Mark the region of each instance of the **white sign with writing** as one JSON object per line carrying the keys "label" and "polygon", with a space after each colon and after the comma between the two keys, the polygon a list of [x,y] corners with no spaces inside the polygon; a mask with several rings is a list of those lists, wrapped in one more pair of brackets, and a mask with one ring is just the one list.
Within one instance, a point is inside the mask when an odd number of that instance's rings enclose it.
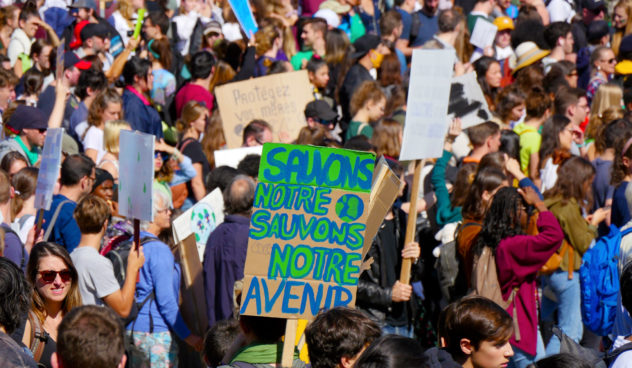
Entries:
{"label": "white sign with writing", "polygon": [[120,134],[119,173],[119,191],[118,202],[120,214],[129,218],[147,221],[153,221],[152,211],[153,205],[152,193],[154,174],[154,150],[155,136],[148,134],[135,131],[122,130]]}
{"label": "white sign with writing", "polygon": [[48,128],[41,159],[40,166],[38,173],[34,203],[34,207],[37,209],[49,210],[51,205],[54,189],[60,174],[62,140],[64,132],[64,128]]}

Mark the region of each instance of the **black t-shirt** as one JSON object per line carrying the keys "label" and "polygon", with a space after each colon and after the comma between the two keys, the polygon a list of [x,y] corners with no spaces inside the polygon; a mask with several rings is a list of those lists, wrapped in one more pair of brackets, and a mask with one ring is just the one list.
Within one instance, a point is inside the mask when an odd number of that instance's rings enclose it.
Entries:
{"label": "black t-shirt", "polygon": [[[185,155],[190,158],[193,164],[198,163],[202,165],[202,177],[203,183],[210,170],[210,165],[206,156],[203,151],[202,146],[200,142],[192,138],[188,138],[183,140],[179,146],[181,153]],[[189,194],[188,198],[194,198],[193,192],[190,181],[186,183]]]}

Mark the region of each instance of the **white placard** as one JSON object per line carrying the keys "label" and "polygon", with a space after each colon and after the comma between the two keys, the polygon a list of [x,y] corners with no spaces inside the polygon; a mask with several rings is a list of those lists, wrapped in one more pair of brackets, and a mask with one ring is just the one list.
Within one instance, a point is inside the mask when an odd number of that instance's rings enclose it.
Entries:
{"label": "white placard", "polygon": [[220,189],[218,187],[174,220],[172,226],[174,238],[177,244],[187,238],[190,234],[195,233],[197,248],[200,259],[204,258],[205,247],[209,236],[216,227],[224,221],[224,214],[223,197]]}
{"label": "white placard", "polygon": [[262,153],[263,146],[256,146],[252,147],[247,147],[232,149],[218,150],[214,151],[215,163],[215,167],[224,166],[228,166],[236,168],[242,159],[249,154],[256,154],[261,155]]}
{"label": "white placard", "polygon": [[406,117],[400,160],[414,160],[418,159],[440,157],[442,153],[443,142],[447,127],[445,116],[447,112],[455,54],[454,49],[445,49],[429,50],[413,50]]}
{"label": "white placard", "polygon": [[154,173],[154,150],[155,136],[150,134],[143,133],[136,131],[122,130],[120,134],[119,173],[119,213],[124,216],[130,219],[136,219],[146,221],[152,221],[153,196],[152,196]]}
{"label": "white placard", "polygon": [[37,209],[49,210],[51,206],[54,189],[60,173],[62,141],[64,132],[64,128],[48,128],[46,136],[41,158],[40,167],[38,173],[34,203],[34,207]]}
{"label": "white placard", "polygon": [[491,119],[492,115],[489,109],[485,98],[480,86],[477,81],[475,71],[452,79],[450,95],[450,100],[448,108],[448,123],[455,117],[461,118],[461,125],[463,129],[482,123]]}
{"label": "white placard", "polygon": [[492,23],[486,20],[479,17],[476,21],[472,34],[470,38],[470,43],[475,46],[481,49],[484,49],[489,46],[493,45],[497,31],[497,27]]}

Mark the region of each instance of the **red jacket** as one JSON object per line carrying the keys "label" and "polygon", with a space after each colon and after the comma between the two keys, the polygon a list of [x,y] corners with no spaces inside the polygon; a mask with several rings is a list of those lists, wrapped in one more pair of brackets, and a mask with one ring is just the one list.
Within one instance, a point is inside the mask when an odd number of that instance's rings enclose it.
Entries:
{"label": "red jacket", "polygon": [[520,341],[516,341],[515,335],[510,339],[511,344],[532,355],[536,355],[537,341],[537,330],[538,320],[536,291],[536,279],[538,271],[557,250],[560,246],[564,236],[561,227],[553,214],[548,211],[540,212],[537,224],[539,235],[520,235],[503,239],[499,244],[496,251],[496,259],[499,281],[503,296],[506,301],[515,287],[519,288],[513,301],[506,310],[513,318],[514,303],[516,303],[517,318],[521,337]]}

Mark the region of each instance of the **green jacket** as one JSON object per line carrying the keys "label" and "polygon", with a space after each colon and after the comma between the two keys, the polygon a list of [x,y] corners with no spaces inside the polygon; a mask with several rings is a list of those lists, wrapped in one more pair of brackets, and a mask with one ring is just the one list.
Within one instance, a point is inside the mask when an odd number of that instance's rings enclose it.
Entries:
{"label": "green jacket", "polygon": [[[582,260],[583,255],[597,235],[597,227],[591,225],[583,218],[580,207],[575,199],[564,200],[560,195],[554,197],[545,199],[544,203],[549,210],[554,214],[560,224],[565,236],[565,240],[569,242],[574,251],[574,261],[573,270],[579,270]],[[560,268],[568,272],[569,256],[567,252],[563,258]]]}

